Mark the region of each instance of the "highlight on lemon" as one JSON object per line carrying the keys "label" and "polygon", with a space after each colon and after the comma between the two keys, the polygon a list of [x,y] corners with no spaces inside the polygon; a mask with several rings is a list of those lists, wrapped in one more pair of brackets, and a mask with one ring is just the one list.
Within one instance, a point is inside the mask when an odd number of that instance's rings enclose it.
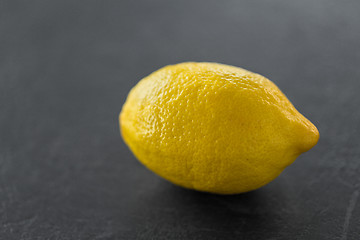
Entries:
{"label": "highlight on lemon", "polygon": [[302,153],[315,146],[319,138],[319,132],[313,124],[295,109],[291,103],[275,84],[265,77],[241,68],[217,63],[195,62],[187,62],[163,67],[141,80],[130,92],[119,116],[122,137],[133,153],[147,168],[176,185],[191,189],[220,194],[234,194],[254,190],[263,186],[273,180]]}

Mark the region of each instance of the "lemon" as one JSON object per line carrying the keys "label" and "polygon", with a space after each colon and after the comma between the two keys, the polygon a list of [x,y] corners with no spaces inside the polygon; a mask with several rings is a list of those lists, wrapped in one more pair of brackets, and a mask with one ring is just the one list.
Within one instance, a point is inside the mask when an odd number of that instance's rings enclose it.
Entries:
{"label": "lemon", "polygon": [[141,80],[130,92],[120,114],[120,128],[124,140],[137,158],[149,169],[171,182],[186,188],[221,194],[234,194],[254,190],[268,183],[274,179],[302,153],[312,148],[319,140],[319,132],[313,124],[298,112],[277,86],[265,77],[238,67],[215,63],[201,63],[189,62],[164,67]]}

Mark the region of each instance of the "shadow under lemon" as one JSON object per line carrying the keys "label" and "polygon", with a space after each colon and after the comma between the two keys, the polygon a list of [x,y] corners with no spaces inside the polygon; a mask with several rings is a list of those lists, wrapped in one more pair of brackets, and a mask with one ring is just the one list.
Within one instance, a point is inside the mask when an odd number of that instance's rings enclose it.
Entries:
{"label": "shadow under lemon", "polygon": [[279,231],[279,222],[281,222],[281,216],[276,211],[281,207],[278,203],[272,204],[276,201],[270,196],[273,194],[263,189],[241,194],[233,195],[218,195],[181,188],[165,181],[159,181],[153,192],[149,191],[143,192],[139,197],[148,204],[139,207],[148,206],[143,209],[136,209],[136,212],[142,212],[147,219],[146,223],[137,229],[139,235],[148,236],[153,234],[160,235],[164,234],[168,237],[179,237],[188,238],[205,237],[208,239],[232,239],[235,237],[242,237],[245,239],[261,239],[266,232],[269,240],[272,232],[276,236]]}

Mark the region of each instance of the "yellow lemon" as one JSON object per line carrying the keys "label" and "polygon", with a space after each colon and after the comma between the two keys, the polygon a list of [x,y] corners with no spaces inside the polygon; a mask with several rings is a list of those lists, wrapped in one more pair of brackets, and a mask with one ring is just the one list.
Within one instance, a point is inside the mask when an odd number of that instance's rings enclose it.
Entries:
{"label": "yellow lemon", "polygon": [[313,124],[298,112],[276,85],[263,76],[237,67],[214,63],[201,63],[189,62],[164,67],[141,80],[130,92],[120,114],[120,128],[124,140],[137,158],[148,168],[160,176],[177,185],[196,190],[222,194],[234,194],[254,190],[268,183],[274,179],[302,153],[312,148],[319,140],[319,132]]}

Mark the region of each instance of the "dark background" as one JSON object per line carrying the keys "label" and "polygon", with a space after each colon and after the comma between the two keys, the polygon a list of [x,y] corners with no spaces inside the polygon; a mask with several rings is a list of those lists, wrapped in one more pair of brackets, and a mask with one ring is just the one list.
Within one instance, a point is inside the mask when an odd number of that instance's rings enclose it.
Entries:
{"label": "dark background", "polygon": [[[112,239],[302,239],[360,239],[360,139],[359,134],[360,112],[360,1],[312,0],[292,1],[286,0],[264,1],[145,1],[63,1],[10,1],[0,1],[0,239],[95,239],[99,240]],[[285,170],[281,176],[268,185],[254,192],[233,196],[210,195],[178,188],[154,175],[137,162],[120,137],[117,118],[129,90],[143,77],[166,64],[190,61],[214,61],[243,67],[262,74],[274,81],[286,94],[296,107],[318,127],[321,135],[318,145]]]}

